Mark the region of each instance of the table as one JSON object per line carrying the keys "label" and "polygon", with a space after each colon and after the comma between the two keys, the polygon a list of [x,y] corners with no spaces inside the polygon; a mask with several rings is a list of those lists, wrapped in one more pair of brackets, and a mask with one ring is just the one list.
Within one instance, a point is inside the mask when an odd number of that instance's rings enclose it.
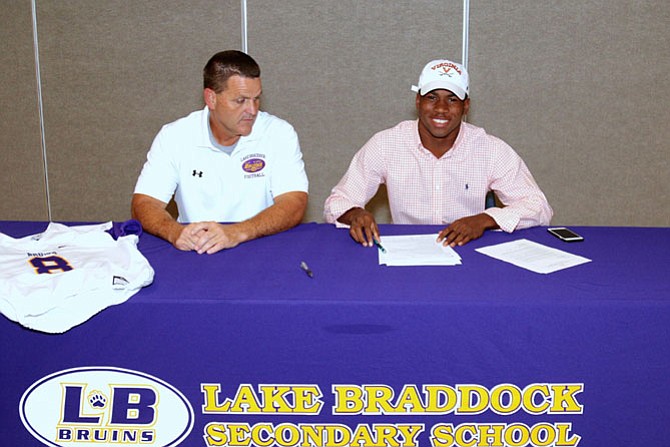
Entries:
{"label": "table", "polygon": [[[87,322],[59,336],[29,331],[4,318],[0,321],[2,384],[0,446],[43,446],[22,424],[20,402],[25,392],[59,422],[61,440],[45,439],[47,445],[101,445],[73,441],[69,436],[105,440],[102,445],[318,445],[512,445],[664,445],[670,437],[670,379],[670,329],[669,228],[573,227],[586,241],[565,244],[538,227],[509,234],[493,231],[457,250],[464,265],[452,267],[379,267],[375,249],[357,246],[344,230],[310,222],[281,234],[256,240],[211,256],[179,251],[151,235],[141,235],[139,247],[155,269],[155,282],[123,304],[105,310]],[[537,274],[476,253],[474,248],[524,238],[590,258],[593,262],[547,275]],[[18,237],[44,230],[45,222],[0,222],[0,231]],[[438,233],[439,227],[381,225],[382,234]],[[305,260],[315,274],[311,279],[298,266]],[[38,400],[47,383],[55,388]]]}

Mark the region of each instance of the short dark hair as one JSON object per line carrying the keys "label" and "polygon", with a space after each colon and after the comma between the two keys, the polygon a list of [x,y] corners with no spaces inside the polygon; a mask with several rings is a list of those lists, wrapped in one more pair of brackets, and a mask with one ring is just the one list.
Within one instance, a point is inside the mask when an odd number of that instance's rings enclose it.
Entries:
{"label": "short dark hair", "polygon": [[208,61],[203,70],[204,88],[209,88],[213,90],[217,93],[223,91],[229,78],[235,75],[248,78],[256,78],[260,77],[260,68],[254,59],[247,54],[243,52],[235,50],[228,50],[217,53]]}

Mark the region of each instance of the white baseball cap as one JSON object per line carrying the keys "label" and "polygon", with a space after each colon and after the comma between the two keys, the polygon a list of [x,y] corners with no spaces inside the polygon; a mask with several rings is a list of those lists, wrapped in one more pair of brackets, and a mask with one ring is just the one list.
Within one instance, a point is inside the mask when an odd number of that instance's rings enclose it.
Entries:
{"label": "white baseball cap", "polygon": [[423,68],[419,80],[418,86],[412,86],[412,90],[423,96],[430,91],[438,89],[445,89],[454,93],[459,99],[464,100],[468,94],[469,88],[469,78],[467,70],[460,64],[444,59],[438,59],[430,62]]}

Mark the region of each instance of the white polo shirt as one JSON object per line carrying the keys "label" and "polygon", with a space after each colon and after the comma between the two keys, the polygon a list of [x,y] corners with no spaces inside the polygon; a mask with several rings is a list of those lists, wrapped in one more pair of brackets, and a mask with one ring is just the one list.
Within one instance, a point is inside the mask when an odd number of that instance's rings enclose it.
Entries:
{"label": "white polo shirt", "polygon": [[174,196],[179,212],[178,221],[183,223],[205,221],[228,222],[238,222],[252,217],[273,204],[276,196],[293,191],[308,191],[308,182],[297,135],[290,123],[265,112],[259,112],[250,135],[241,137],[230,155],[214,146],[209,137],[209,111],[206,107],[163,127],[155,138],[135,188],[135,193],[148,195],[166,203]]}

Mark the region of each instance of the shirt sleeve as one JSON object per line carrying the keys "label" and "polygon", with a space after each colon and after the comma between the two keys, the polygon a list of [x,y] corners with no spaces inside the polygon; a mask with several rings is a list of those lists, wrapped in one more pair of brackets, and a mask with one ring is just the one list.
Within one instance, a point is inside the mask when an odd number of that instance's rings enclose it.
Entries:
{"label": "shirt sleeve", "polygon": [[271,191],[273,198],[285,193],[296,191],[308,192],[308,179],[306,173],[298,136],[292,126],[286,124],[285,128],[281,129],[282,135],[274,140],[280,142],[278,148],[277,155],[274,159],[275,166],[273,170],[271,182]]}
{"label": "shirt sleeve", "polygon": [[553,211],[526,165],[514,150],[502,141],[497,149],[490,186],[505,207],[501,208],[490,208],[484,211],[492,217],[503,231],[509,232],[520,229],[541,225],[548,225],[553,215]]}
{"label": "shirt sleeve", "polygon": [[324,211],[325,222],[338,224],[337,219],[350,209],[356,207],[364,208],[367,203],[376,193],[380,184],[385,183],[385,164],[380,139],[377,134],[365,144],[354,156],[347,171],[340,181],[332,190],[325,202]]}
{"label": "shirt sleeve", "polygon": [[176,189],[178,182],[178,169],[164,141],[164,132],[162,129],[155,138],[147,155],[147,160],[144,165],[135,187],[134,193],[148,195],[165,203],[169,202]]}

